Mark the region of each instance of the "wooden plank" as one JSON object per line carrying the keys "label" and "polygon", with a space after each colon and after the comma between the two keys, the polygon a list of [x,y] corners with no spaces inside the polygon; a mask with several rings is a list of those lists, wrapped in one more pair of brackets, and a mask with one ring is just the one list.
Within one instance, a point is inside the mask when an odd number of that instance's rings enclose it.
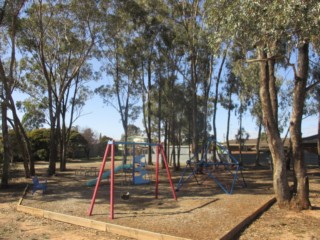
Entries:
{"label": "wooden plank", "polygon": [[21,198],[19,199],[18,204],[19,205],[21,205],[24,197],[25,197],[26,194],[29,186],[28,183],[25,188]]}
{"label": "wooden plank", "polygon": [[41,209],[34,208],[21,205],[18,205],[17,207],[17,211],[23,212],[29,214],[40,217],[44,217],[44,211]]}
{"label": "wooden plank", "polygon": [[106,231],[106,223],[102,222],[79,217],[75,216],[68,215],[60,213],[52,212],[48,211],[44,211],[44,217],[49,219],[59,221],[76,225],[94,229],[101,231]]}
{"label": "wooden plank", "polygon": [[276,202],[276,198],[274,197],[273,197],[270,199],[264,204],[258,208],[252,213],[239,223],[233,228],[228,232],[221,237],[220,240],[230,240],[235,239],[236,236],[240,234],[240,232],[244,230],[244,228],[250,224],[260,215],[269,208]]}
{"label": "wooden plank", "polygon": [[26,206],[18,205],[16,210],[36,216],[67,223],[72,224],[79,226],[90,228],[97,230],[111,233],[133,238],[138,239],[163,240],[189,240],[185,238],[177,237],[138,229],[107,223],[93,220],[85,218],[58,213],[44,210]]}
{"label": "wooden plank", "polygon": [[146,240],[144,239],[153,240],[188,240],[185,238],[177,237],[158,233],[137,229],[132,228],[123,226],[111,224],[107,224],[107,232],[136,239],[141,240]]}

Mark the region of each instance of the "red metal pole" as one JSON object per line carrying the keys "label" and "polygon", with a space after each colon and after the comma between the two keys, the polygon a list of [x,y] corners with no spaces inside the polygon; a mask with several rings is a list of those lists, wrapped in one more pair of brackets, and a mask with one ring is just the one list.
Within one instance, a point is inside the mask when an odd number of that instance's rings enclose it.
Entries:
{"label": "red metal pole", "polygon": [[96,198],[96,196],[101,180],[104,169],[106,162],[108,154],[110,149],[110,145],[108,144],[106,148],[102,162],[100,168],[96,184],[93,195],[91,201],[90,207],[88,211],[88,215],[91,216],[92,214],[93,209]]}
{"label": "red metal pole", "polygon": [[157,200],[158,196],[158,192],[159,178],[159,145],[157,145],[156,150],[156,180],[155,193],[155,197]]}
{"label": "red metal pole", "polygon": [[171,176],[168,165],[166,157],[164,152],[163,147],[164,146],[160,145],[161,151],[162,156],[164,161],[167,173],[167,176],[169,181],[173,196],[174,199],[177,200],[176,194],[172,181]]}
{"label": "red metal pole", "polygon": [[111,153],[111,168],[110,185],[110,215],[109,217],[111,220],[114,219],[114,150],[115,146],[114,142],[112,142]]}

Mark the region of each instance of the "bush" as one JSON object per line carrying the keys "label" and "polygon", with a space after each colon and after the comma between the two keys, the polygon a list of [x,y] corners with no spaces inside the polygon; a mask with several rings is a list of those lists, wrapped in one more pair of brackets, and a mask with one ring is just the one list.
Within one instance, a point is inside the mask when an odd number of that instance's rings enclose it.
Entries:
{"label": "bush", "polygon": [[40,149],[36,151],[36,157],[35,155],[36,160],[48,160],[48,152],[44,149]]}

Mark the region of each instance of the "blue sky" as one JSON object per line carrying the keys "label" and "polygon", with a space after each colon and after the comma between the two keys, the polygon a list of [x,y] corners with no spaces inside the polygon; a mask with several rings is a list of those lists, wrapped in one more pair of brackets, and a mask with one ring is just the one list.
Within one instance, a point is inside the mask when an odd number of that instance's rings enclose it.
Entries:
{"label": "blue sky", "polygon": [[[94,132],[114,138],[115,140],[119,140],[123,133],[123,129],[120,120],[120,115],[110,106],[103,104],[102,100],[99,96],[95,96],[90,100],[88,101],[83,111],[83,116],[77,120],[75,124],[82,128],[91,128]],[[217,125],[218,137],[217,135],[219,141],[224,141],[227,127],[227,111],[220,106],[218,109],[217,120]],[[318,116],[313,116],[307,118],[303,120],[303,138],[311,135],[317,134],[318,125],[317,127]],[[250,138],[257,138],[258,128],[255,123],[255,121],[249,113],[245,113],[243,121],[243,125],[246,131],[250,134]],[[239,122],[236,115],[232,114],[229,139],[233,139],[236,133],[239,128]],[[139,127],[143,130],[143,127],[141,119],[136,120],[133,124]]]}
{"label": "blue sky", "polygon": [[[91,128],[99,137],[99,134],[108,136],[116,140],[120,140],[123,130],[119,113],[109,105],[104,104],[102,99],[100,96],[94,95],[87,103],[83,110],[82,114],[83,116],[74,123],[81,128]],[[218,104],[218,108],[216,120],[217,134],[217,139],[221,142],[225,141],[227,126],[227,112],[223,107]],[[318,116],[312,116],[303,120],[302,129],[303,137],[305,137],[317,134],[318,128]],[[256,125],[256,121],[249,112],[246,112],[243,117],[243,128],[250,134],[250,138],[257,138],[258,132],[258,128]],[[234,139],[239,127],[239,121],[237,116],[232,111],[230,127],[229,139]],[[280,73],[285,79],[292,79],[292,69]],[[142,123],[142,115],[138,120],[129,124],[137,125],[141,130],[145,130]],[[105,83],[105,79],[97,82],[90,83],[91,87],[97,87]],[[95,67],[97,68],[98,63],[95,63]],[[212,123],[212,118],[209,122]]]}
{"label": "blue sky", "polygon": [[[123,130],[119,113],[109,105],[104,104],[102,98],[95,94],[90,100],[88,100],[82,112],[82,116],[74,123],[75,126],[79,126],[81,129],[90,128],[97,134],[97,138],[100,134],[111,137],[115,140],[120,140]],[[217,136],[218,141],[224,142],[227,126],[227,111],[218,105],[217,120],[216,124],[218,133]],[[302,126],[303,137],[305,137],[317,134],[318,128],[318,116],[316,115],[304,119]],[[249,112],[244,114],[243,122],[243,126],[250,135],[250,138],[257,138],[258,128],[255,123],[255,119],[253,119]],[[232,112],[230,127],[229,139],[233,139],[239,127],[239,122],[237,117]],[[144,130],[141,117],[136,121],[131,123]],[[15,100],[23,100],[23,95],[19,93],[14,94]],[[22,116],[21,112],[20,116]]]}

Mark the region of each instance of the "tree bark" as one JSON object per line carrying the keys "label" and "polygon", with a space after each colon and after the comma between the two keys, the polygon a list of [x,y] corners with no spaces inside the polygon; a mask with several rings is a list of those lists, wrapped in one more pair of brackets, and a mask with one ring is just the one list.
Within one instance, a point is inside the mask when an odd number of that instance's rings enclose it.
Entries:
{"label": "tree bark", "polygon": [[230,89],[230,92],[228,94],[228,102],[229,100],[228,106],[228,110],[227,123],[226,138],[227,146],[229,153],[230,151],[230,144],[229,139],[230,125],[232,105],[231,103],[232,99],[231,98],[232,94]]}
{"label": "tree bark", "polygon": [[319,168],[320,166],[320,96],[319,98],[320,94],[320,89],[318,89],[318,131],[317,146],[318,163]]}
{"label": "tree bark", "polygon": [[268,60],[269,78],[269,91],[272,108],[274,120],[278,122],[278,102],[276,82],[275,71],[274,67],[275,65],[275,59],[271,58],[272,59]]}
{"label": "tree bark", "polygon": [[[273,175],[273,183],[275,194],[278,204],[280,208],[288,208],[291,196],[289,188],[285,162],[284,149],[280,136],[277,125],[277,119],[275,119],[274,112],[272,106],[270,95],[269,72],[269,65],[267,61],[259,61],[260,69],[260,87],[259,92],[262,105],[263,119],[264,124],[267,134],[268,139],[268,143],[272,158],[274,168]],[[258,52],[260,59],[266,59],[266,54],[264,50],[264,45]]]}
{"label": "tree bark", "polygon": [[260,164],[260,141],[261,137],[262,125],[262,120],[260,119],[258,134],[256,145],[256,153],[255,166],[259,166]]}
{"label": "tree bark", "polygon": [[7,188],[9,185],[9,164],[12,158],[11,149],[9,139],[8,127],[7,122],[7,109],[6,104],[3,100],[1,104],[2,125],[3,148],[3,160],[2,171],[3,169],[1,180],[1,188]]}
{"label": "tree bark", "polygon": [[191,82],[192,102],[192,151],[195,157],[195,161],[199,161],[198,154],[198,146],[199,138],[197,124],[198,109],[197,108],[198,104],[197,97],[197,84],[198,82],[196,72],[196,58],[195,53],[193,50],[191,53]]}
{"label": "tree bark", "polygon": [[312,206],[309,200],[309,183],[304,160],[302,144],[302,139],[301,126],[304,106],[306,94],[306,87],[308,75],[309,67],[309,44],[305,42],[300,46],[298,48],[298,71],[295,77],[295,82],[293,96],[293,104],[291,117],[290,122],[290,132],[292,144],[292,151],[294,170],[296,176],[297,182],[296,196],[293,200],[294,205],[293,208],[304,209],[308,209]]}

